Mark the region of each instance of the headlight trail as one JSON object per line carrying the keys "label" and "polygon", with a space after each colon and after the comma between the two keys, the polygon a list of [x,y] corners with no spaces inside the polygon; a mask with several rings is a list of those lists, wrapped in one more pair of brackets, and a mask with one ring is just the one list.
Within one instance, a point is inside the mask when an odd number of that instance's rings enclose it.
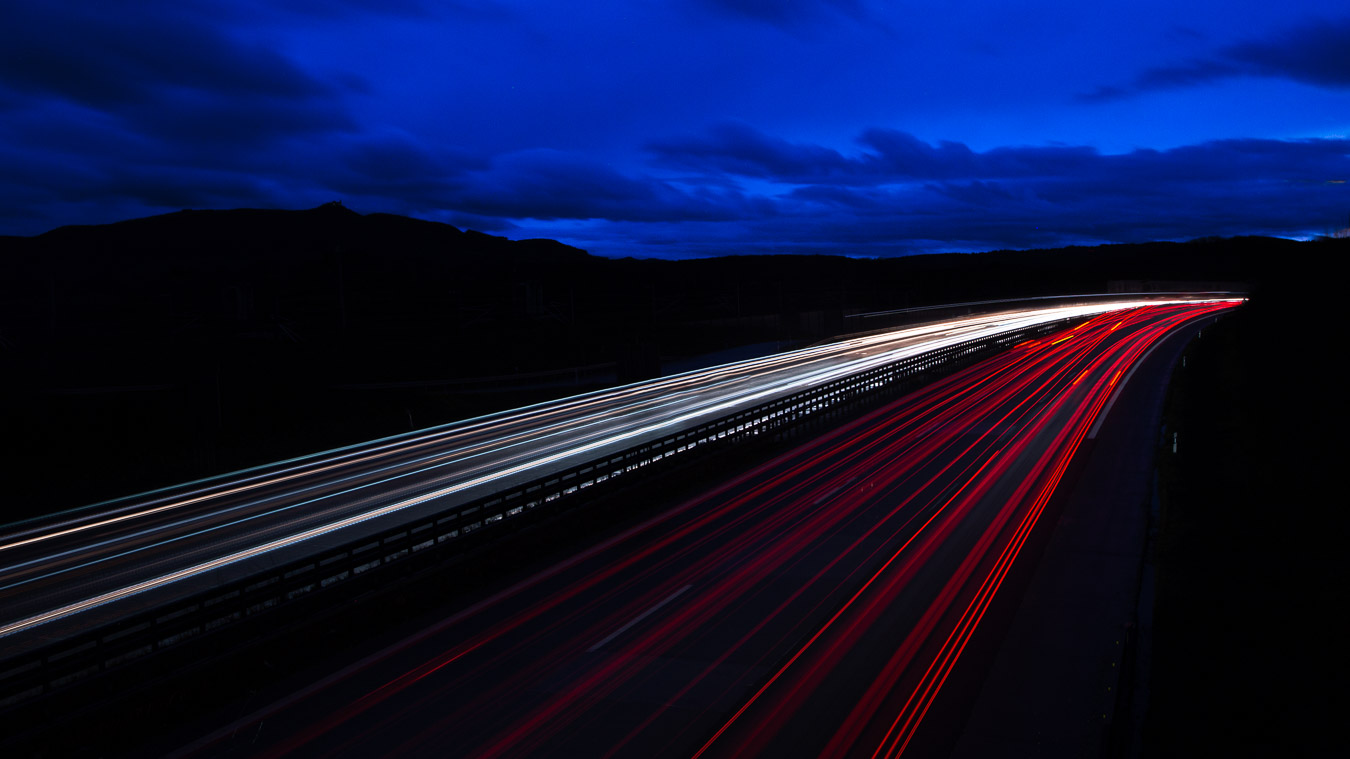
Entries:
{"label": "headlight trail", "polygon": [[[337,751],[389,754],[425,752],[453,744],[465,756],[902,756],[922,724],[1114,393],[1153,346],[1186,324],[1230,309],[1231,302],[1194,302],[1102,312],[1077,328],[1016,346],[776,458],[475,606],[204,739],[189,750],[320,756]],[[234,746],[233,732],[254,736],[257,745]]]}
{"label": "headlight trail", "polygon": [[307,540],[353,529],[436,499],[485,488],[510,477],[578,460],[605,450],[680,429],[755,404],[946,345],[1071,316],[1088,316],[1137,302],[1037,309],[974,317],[862,337],[587,394],[285,462],[18,525],[0,535],[0,603],[8,612],[0,621],[0,637],[28,629],[281,550],[294,550]]}

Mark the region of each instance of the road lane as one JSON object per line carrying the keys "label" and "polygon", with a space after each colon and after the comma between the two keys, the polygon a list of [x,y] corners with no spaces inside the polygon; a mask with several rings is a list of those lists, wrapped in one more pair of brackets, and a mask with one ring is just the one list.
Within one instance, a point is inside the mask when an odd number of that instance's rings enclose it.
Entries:
{"label": "road lane", "polygon": [[[719,487],[506,592],[201,741],[187,753],[325,755],[337,750],[367,754],[459,754],[481,756],[576,755],[594,756],[895,755],[902,753],[1115,386],[1150,345],[1178,326],[1226,304],[1142,308],[1100,316],[1071,333],[1028,343],[954,375]],[[230,734],[253,736],[247,747],[230,741]]]}

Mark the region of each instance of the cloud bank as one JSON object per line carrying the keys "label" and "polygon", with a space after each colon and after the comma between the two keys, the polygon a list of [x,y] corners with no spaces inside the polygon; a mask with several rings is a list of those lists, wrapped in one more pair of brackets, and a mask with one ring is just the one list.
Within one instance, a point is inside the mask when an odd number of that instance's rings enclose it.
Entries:
{"label": "cloud bank", "polygon": [[[972,80],[1003,75],[1004,61],[983,69],[992,53],[955,45],[956,58],[888,57],[924,41],[923,29],[943,29],[916,8],[900,37],[856,33],[899,20],[891,6],[859,0],[686,0],[631,9],[644,23],[629,25],[559,5],[533,16],[529,4],[505,0],[317,2],[313,0],[104,3],[51,0],[14,6],[0,32],[0,234],[36,234],[67,223],[96,223],[187,208],[307,207],[338,198],[356,210],[402,213],[521,236],[552,236],[603,254],[664,256],[783,251],[876,255],[1255,233],[1302,235],[1340,227],[1350,206],[1346,139],[1176,139],[1168,149],[1102,150],[1080,139],[1024,145],[1005,131],[1020,111],[989,111],[984,141],[920,138],[915,131],[942,137],[972,121],[956,100]],[[1087,95],[1100,102],[1243,77],[1277,78],[1338,92],[1350,86],[1350,19],[1306,24],[1142,73],[1126,84]],[[346,48],[403,51],[407,40],[441,42],[443,33],[464,44],[418,68],[370,65]],[[923,121],[916,82],[951,101],[957,115]],[[870,99],[887,105],[885,118],[837,112]],[[745,113],[722,114],[760,92],[775,93]],[[545,33],[540,20],[573,23],[570,35]],[[1046,8],[1032,26],[1071,16]],[[1039,125],[1045,99],[1025,106]],[[341,41],[326,54],[311,38]],[[629,66],[608,68],[612,56],[628,56]],[[965,22],[994,24],[977,13]],[[1074,90],[1054,94],[1061,106]]]}
{"label": "cloud bank", "polygon": [[1262,77],[1279,78],[1330,89],[1350,89],[1350,16],[1342,19],[1307,23],[1266,38],[1248,40],[1221,48],[1213,55],[1180,63],[1146,69],[1131,82],[1122,86],[1105,86],[1081,95],[1080,99],[1091,102],[1118,100],[1152,92],[1201,86],[1239,77]]}

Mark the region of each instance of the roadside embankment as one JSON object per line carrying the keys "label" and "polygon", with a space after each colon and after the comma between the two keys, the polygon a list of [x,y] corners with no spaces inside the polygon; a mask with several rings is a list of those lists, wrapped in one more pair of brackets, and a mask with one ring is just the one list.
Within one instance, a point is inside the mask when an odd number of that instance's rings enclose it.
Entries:
{"label": "roadside embankment", "polygon": [[1338,481],[1344,466],[1340,429],[1344,416],[1344,387],[1337,357],[1344,345],[1316,339],[1323,323],[1316,298],[1295,299],[1289,289],[1262,293],[1193,342],[1174,374],[1158,453],[1161,512],[1153,648],[1143,746],[1145,756],[1321,756],[1343,741],[1346,662],[1342,616],[1347,599],[1345,547],[1349,535],[1345,492]]}

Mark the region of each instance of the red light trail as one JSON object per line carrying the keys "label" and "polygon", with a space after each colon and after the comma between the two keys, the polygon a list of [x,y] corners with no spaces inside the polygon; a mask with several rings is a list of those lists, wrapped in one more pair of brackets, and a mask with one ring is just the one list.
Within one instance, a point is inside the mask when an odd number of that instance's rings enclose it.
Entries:
{"label": "red light trail", "polygon": [[[545,755],[646,756],[902,756],[910,744],[1124,375],[1161,339],[1186,322],[1218,313],[1234,303],[1206,303],[1146,307],[1102,314],[1067,332],[1024,343],[922,389],[753,470],[447,620],[324,683],[232,726],[263,741],[269,754],[405,754],[453,745],[455,754],[486,757]],[[241,751],[222,732],[196,748]]]}

